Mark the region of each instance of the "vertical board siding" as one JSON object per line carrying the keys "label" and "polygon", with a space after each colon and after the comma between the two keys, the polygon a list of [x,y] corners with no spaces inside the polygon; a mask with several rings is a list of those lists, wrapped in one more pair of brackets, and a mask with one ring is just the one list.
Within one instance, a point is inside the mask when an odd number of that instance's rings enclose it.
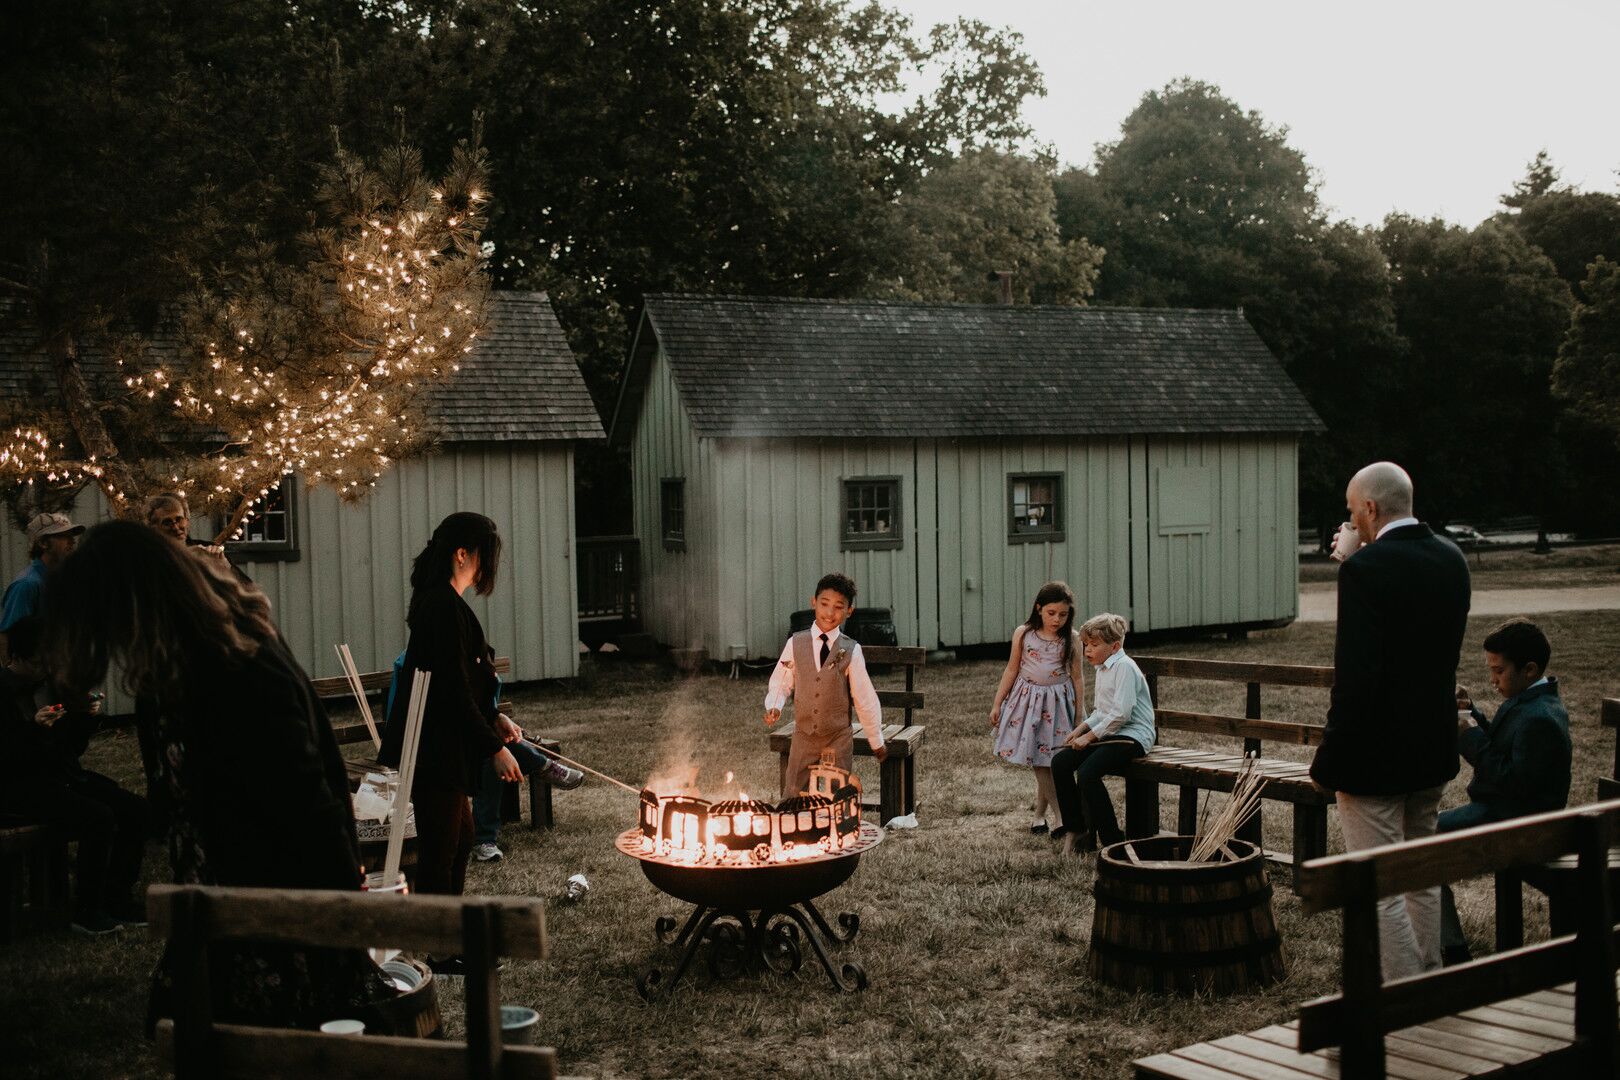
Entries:
{"label": "vertical board siding", "polygon": [[[891,608],[901,643],[948,647],[1005,641],[1043,582],[1058,577],[1072,585],[1083,615],[1110,609],[1127,617],[1137,631],[1264,622],[1296,616],[1297,440],[1290,436],[1148,437],[1076,439],[817,440],[696,437],[662,355],[654,363],[632,453],[638,530],[646,560],[642,597],[645,626],[662,643],[705,648],[713,659],[771,656],[779,649],[790,612],[806,606],[813,583],[824,571],[841,567],[859,583],[859,605]],[[905,546],[891,551],[840,551],[843,477],[899,475]],[[1063,478],[1063,541],[1010,544],[1007,535],[1007,477],[1014,473],[1058,472]],[[1209,528],[1159,533],[1158,469],[1190,467],[1208,469]],[[667,475],[687,478],[688,551],[664,553],[659,530],[659,480]]]}
{"label": "vertical board siding", "polygon": [[[577,584],[572,557],[572,448],[564,444],[453,444],[443,454],[402,462],[385,474],[367,499],[345,505],[329,489],[298,490],[296,520],[300,554],[298,561],[243,562],[242,567],[270,599],[275,619],[297,660],[315,677],[340,674],[333,645],[347,641],[362,671],[389,667],[405,643],[410,564],[444,515],[456,509],[478,510],[497,520],[505,545],[495,591],[488,599],[468,596],[498,654],[511,655],[513,681],[566,677],[577,674]],[[9,529],[0,547],[0,574],[7,583],[27,562],[26,538]],[[72,512],[75,521],[89,525],[111,518],[99,489],[87,489]],[[109,680],[109,712],[130,713],[134,702]]]}
{"label": "vertical board siding", "polygon": [[[720,612],[716,633],[704,643],[712,658],[727,659],[736,645],[749,657],[772,657],[781,650],[791,612],[807,607],[816,581],[827,571],[842,570],[858,583],[857,607],[890,608],[901,644],[920,644],[918,611],[919,501],[915,447],[911,440],[865,440],[857,442],[751,438],[702,440],[715,453],[715,493],[720,516],[717,523]],[[846,477],[899,476],[902,548],[876,551],[841,551],[842,483]]]}
{"label": "vertical board siding", "polygon": [[[1297,614],[1297,440],[1288,437],[1155,437],[1146,440],[1134,475],[1143,477],[1148,489],[1139,504],[1146,513],[1146,529],[1137,537],[1136,550],[1146,555],[1146,611],[1137,617],[1138,629],[1216,626],[1291,618]],[[1162,533],[1157,519],[1161,469],[1206,468],[1212,487],[1208,494],[1211,513],[1208,531]]]}
{"label": "vertical board siding", "polygon": [[[1131,591],[1129,546],[1131,534],[1126,441],[1117,439],[971,440],[940,440],[934,444],[938,491],[938,597],[939,641],[946,647],[1008,640],[1012,627],[1025,618],[1037,590],[1053,577],[1070,583],[1082,613],[1112,610],[1130,616]],[[1062,475],[1064,540],[1015,544],[1008,539],[1007,476],[1027,472],[1050,472]]]}
{"label": "vertical board siding", "polygon": [[[701,510],[709,477],[702,472],[704,460],[686,410],[677,393],[667,360],[660,350],[653,359],[633,441],[631,459],[635,530],[641,541],[643,568],[639,596],[643,626],[658,642],[683,647],[697,647],[713,636],[714,613],[699,606],[700,580],[714,574],[702,565],[714,566],[719,552],[704,545],[718,542],[708,516]],[[661,480],[680,476],[686,480],[686,551],[664,550],[660,512]]]}

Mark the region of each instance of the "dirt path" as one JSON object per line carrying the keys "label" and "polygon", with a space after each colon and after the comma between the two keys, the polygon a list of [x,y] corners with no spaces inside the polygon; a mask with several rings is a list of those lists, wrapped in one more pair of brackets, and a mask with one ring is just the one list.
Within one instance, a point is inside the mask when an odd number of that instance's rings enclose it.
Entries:
{"label": "dirt path", "polygon": [[[1546,612],[1620,609],[1620,584],[1561,588],[1519,588],[1475,591],[1472,596],[1471,615],[1529,615]],[[1299,622],[1328,622],[1336,619],[1336,591],[1334,583],[1308,583],[1301,585]]]}

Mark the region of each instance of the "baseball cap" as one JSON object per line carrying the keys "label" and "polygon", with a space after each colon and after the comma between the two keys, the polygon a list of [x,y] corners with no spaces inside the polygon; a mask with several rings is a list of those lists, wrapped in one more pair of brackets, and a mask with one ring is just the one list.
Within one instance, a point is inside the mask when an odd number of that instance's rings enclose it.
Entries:
{"label": "baseball cap", "polygon": [[30,545],[34,544],[46,537],[60,535],[78,535],[84,531],[85,526],[74,524],[66,514],[55,512],[47,512],[35,515],[28,523],[26,531]]}

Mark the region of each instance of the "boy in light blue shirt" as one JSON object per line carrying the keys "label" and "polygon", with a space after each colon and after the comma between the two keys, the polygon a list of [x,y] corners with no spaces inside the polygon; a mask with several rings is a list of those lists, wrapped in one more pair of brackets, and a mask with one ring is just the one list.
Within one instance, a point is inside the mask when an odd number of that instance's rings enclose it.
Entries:
{"label": "boy in light blue shirt", "polygon": [[1153,708],[1145,676],[1122,648],[1128,625],[1123,617],[1108,612],[1090,618],[1079,628],[1085,657],[1096,669],[1093,710],[1074,730],[1052,760],[1052,775],[1064,822],[1064,853],[1091,850],[1094,843],[1104,845],[1124,840],[1103,777],[1116,772],[1125,762],[1148,753],[1157,740]]}

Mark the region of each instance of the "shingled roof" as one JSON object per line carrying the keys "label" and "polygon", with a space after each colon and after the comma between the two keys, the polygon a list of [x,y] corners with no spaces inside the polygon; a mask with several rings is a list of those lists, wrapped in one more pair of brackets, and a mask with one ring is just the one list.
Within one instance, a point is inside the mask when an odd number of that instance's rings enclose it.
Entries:
{"label": "shingled roof", "polygon": [[1249,433],[1298,433],[1324,430],[1320,419],[1240,312],[1231,310],[985,305],[657,294],[648,295],[611,428],[614,442],[630,440],[654,350],[662,349],[698,436],[792,437],[807,432],[842,437],[925,437]]}
{"label": "shingled roof", "polygon": [[[422,400],[429,423],[444,442],[519,442],[603,439],[603,426],[566,340],[544,292],[499,291],[491,294],[488,329],[451,379],[431,387]],[[0,314],[0,396],[20,400],[49,393],[55,378],[35,332],[20,318],[21,306],[10,302]],[[89,345],[81,353],[81,365],[92,387],[105,394],[121,391],[109,356]],[[172,333],[159,330],[149,337],[152,352],[173,358],[178,349]]]}

